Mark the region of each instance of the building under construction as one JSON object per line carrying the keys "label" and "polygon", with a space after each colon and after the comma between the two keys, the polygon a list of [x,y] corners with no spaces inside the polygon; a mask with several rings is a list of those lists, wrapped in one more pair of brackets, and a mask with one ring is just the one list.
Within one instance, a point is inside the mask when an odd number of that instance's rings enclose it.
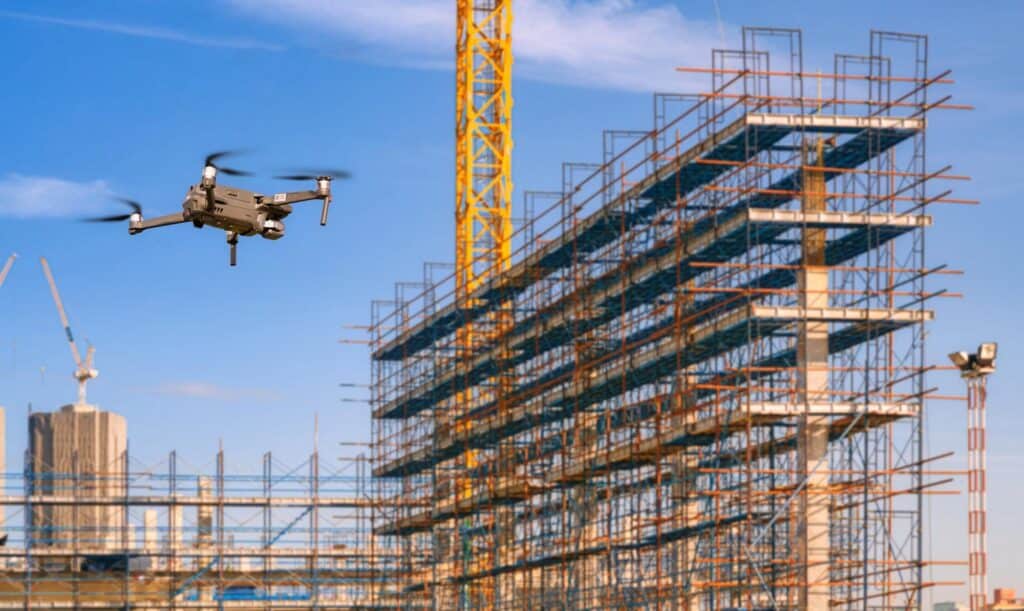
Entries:
{"label": "building under construction", "polygon": [[[926,130],[934,111],[958,108],[944,91],[949,72],[930,72],[926,36],[874,31],[862,53],[834,55],[831,72],[806,70],[799,30],[745,28],[741,50],[713,50],[711,67],[688,70],[708,76],[707,93],[654,95],[652,126],[641,131],[606,131],[594,162],[563,164],[560,188],[523,194],[522,222],[508,234],[482,217],[459,229],[479,237],[467,270],[427,266],[422,283],[398,284],[393,300],[375,302],[372,323],[374,465],[380,514],[373,521],[377,544],[403,560],[392,587],[407,608],[583,609],[602,608],[729,609],[921,608],[924,579],[922,500],[931,488],[921,420],[928,395],[924,341],[936,299],[945,293],[928,280],[944,270],[925,259],[925,239],[935,205],[954,203],[945,181],[961,178],[926,161]],[[490,127],[467,154],[480,172],[459,178],[500,200],[506,148],[500,99],[481,113]],[[500,80],[501,61],[476,65],[477,85]]]}
{"label": "building under construction", "polygon": [[[285,465],[268,453],[254,470],[231,467],[222,450],[208,463],[193,466],[173,453],[158,464],[141,464],[129,451],[124,421],[86,410],[84,386],[94,375],[91,351],[81,360],[46,263],[45,268],[77,366],[80,401],[59,414],[35,416],[23,473],[5,473],[0,502],[0,609],[768,609],[920,609],[925,587],[923,498],[949,481],[933,479],[922,426],[930,388],[924,342],[945,267],[926,260],[925,239],[935,206],[955,203],[947,182],[964,178],[926,161],[926,132],[932,112],[965,108],[948,102],[949,73],[929,70],[927,37],[874,31],[863,54],[835,54],[830,72],[806,70],[799,30],[745,28],[739,50],[714,50],[710,67],[684,69],[708,78],[705,94],[656,94],[649,129],[604,132],[595,162],[564,164],[555,190],[525,192],[517,223],[512,218],[509,1],[458,2],[456,265],[426,265],[422,282],[397,284],[393,300],[375,302],[371,315],[373,452],[337,463],[321,461],[318,447],[301,465]],[[985,486],[974,471],[970,490]]]}

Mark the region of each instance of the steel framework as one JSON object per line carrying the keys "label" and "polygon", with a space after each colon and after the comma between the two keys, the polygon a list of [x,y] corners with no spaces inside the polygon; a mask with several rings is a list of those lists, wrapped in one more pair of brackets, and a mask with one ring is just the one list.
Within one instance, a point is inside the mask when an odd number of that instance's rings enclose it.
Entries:
{"label": "steel framework", "polygon": [[[380,510],[372,531],[402,558],[394,586],[406,608],[644,608],[675,609],[786,608],[920,608],[923,587],[922,498],[949,480],[933,480],[923,448],[923,412],[929,395],[923,344],[933,301],[948,294],[925,285],[944,272],[925,258],[925,236],[935,205],[963,202],[935,184],[964,178],[926,164],[926,118],[937,110],[963,108],[929,93],[951,83],[947,73],[930,74],[926,36],[873,31],[867,54],[836,54],[832,73],[806,72],[800,30],[745,27],[741,50],[713,50],[709,92],[697,95],[657,94],[649,130],[604,132],[600,161],[563,164],[560,190],[525,194],[526,219],[506,242],[492,234],[488,246],[509,245],[510,258],[493,250],[489,275],[468,272],[467,261],[485,261],[460,251],[454,275],[426,266],[422,282],[397,284],[394,299],[373,303],[371,331],[375,433],[373,472]],[[483,138],[484,176],[496,177],[511,143],[504,131],[500,140]],[[460,245],[470,244],[463,203],[471,182],[460,152]],[[495,76],[509,65],[493,56],[482,65]],[[460,105],[468,94],[460,77]],[[458,146],[472,146],[462,130]]]}
{"label": "steel framework", "polygon": [[[337,467],[321,467],[317,452],[298,466],[285,465],[267,452],[259,469],[247,473],[229,471],[222,451],[205,467],[191,467],[172,452],[161,464],[137,464],[126,453],[98,472],[5,473],[0,506],[4,507],[6,542],[0,549],[0,609],[314,609],[399,608],[399,601],[388,587],[400,562],[388,549],[376,547],[369,532],[370,513],[376,510],[367,478],[368,461],[362,457],[346,459]],[[103,514],[113,519],[88,519],[95,508],[110,508]]]}
{"label": "steel framework", "polygon": [[460,290],[467,296],[492,275],[504,269],[510,256],[512,182],[511,177],[512,50],[511,45],[512,9],[510,0],[457,0],[456,91],[456,270]]}

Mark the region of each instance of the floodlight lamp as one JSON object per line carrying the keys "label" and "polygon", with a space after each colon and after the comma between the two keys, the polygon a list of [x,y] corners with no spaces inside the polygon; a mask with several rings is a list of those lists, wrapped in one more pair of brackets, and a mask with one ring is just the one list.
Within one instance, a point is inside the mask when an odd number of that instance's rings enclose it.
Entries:
{"label": "floodlight lamp", "polygon": [[970,357],[966,351],[958,351],[957,352],[953,352],[948,355],[951,362],[956,366],[962,370],[966,370],[970,364]]}
{"label": "floodlight lamp", "polygon": [[997,343],[993,342],[981,344],[978,349],[977,358],[978,364],[983,367],[992,367],[996,358],[997,352]]}

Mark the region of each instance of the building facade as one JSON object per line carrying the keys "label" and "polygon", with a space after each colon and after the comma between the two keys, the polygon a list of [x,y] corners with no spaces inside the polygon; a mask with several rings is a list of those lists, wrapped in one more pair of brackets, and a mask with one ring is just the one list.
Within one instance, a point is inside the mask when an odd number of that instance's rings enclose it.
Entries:
{"label": "building facade", "polygon": [[[126,419],[117,414],[100,410],[90,404],[65,405],[57,412],[31,414],[29,420],[29,452],[27,464],[29,495],[74,499],[76,503],[45,503],[31,509],[32,523],[29,546],[71,546],[72,542],[80,548],[106,550],[119,548],[129,529],[123,529],[123,510],[109,500],[118,495],[124,481],[127,439]],[[82,503],[82,499],[96,499],[96,504]]]}

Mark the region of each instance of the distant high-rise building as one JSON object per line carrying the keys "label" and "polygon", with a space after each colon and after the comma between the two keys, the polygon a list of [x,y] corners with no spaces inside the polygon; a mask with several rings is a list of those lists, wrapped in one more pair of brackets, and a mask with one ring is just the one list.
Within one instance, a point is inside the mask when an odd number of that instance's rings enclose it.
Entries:
{"label": "distant high-rise building", "polygon": [[[58,497],[99,498],[114,497],[121,494],[125,479],[125,452],[127,441],[126,420],[118,414],[99,410],[90,404],[65,405],[57,412],[31,414],[29,421],[29,450],[30,494]],[[122,546],[123,510],[114,504],[40,504],[32,509],[31,545],[68,546],[75,540],[80,549],[115,549]]]}
{"label": "distant high-rise building", "polygon": [[958,602],[940,602],[933,605],[933,611],[969,611],[969,605]]}
{"label": "distant high-rise building", "polygon": [[988,607],[994,611],[1017,611],[1024,610],[1024,600],[1017,598],[1016,590],[1012,588],[997,588],[993,590],[992,604]]}

